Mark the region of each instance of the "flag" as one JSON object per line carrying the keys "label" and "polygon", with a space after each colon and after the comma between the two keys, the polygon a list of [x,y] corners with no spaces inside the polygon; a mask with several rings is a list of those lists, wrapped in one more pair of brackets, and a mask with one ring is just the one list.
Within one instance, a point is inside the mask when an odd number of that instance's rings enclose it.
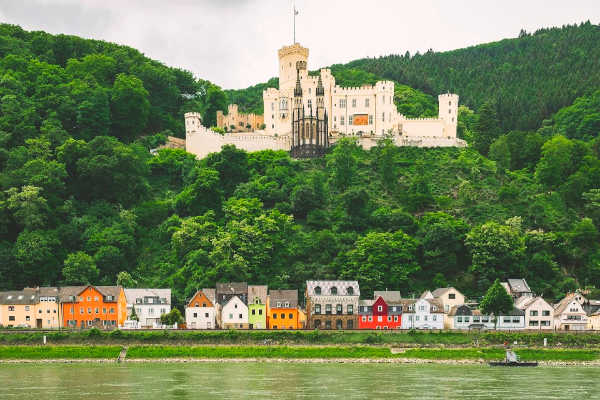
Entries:
{"label": "flag", "polygon": [[299,14],[297,9],[294,7],[294,15],[298,15]]}

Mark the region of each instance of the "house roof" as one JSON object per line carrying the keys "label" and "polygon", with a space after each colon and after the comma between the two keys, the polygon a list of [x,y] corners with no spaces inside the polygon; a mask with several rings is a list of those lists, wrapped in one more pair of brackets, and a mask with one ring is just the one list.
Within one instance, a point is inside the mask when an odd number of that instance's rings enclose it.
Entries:
{"label": "house roof", "polygon": [[430,313],[444,313],[443,305],[439,300],[435,299],[425,299],[431,306],[435,306],[437,308],[434,310],[430,310]]}
{"label": "house roof", "polygon": [[365,299],[367,300],[359,300],[359,304],[358,302],[359,307],[362,306],[367,306],[369,307],[373,305],[375,301],[376,300],[369,299]]}
{"label": "house roof", "polygon": [[234,299],[236,299],[241,303],[247,308],[247,306],[237,295],[233,295],[227,302],[226,301],[223,307],[225,307],[230,303],[234,301]]}
{"label": "house roof", "polygon": [[12,291],[0,292],[0,304],[9,305],[27,305],[36,304],[39,302],[39,298],[38,293],[36,289],[26,288],[20,291]]}
{"label": "house roof", "polygon": [[453,290],[459,293],[461,292],[459,291],[453,287],[445,287],[443,288],[439,288],[435,289],[432,293],[433,297],[436,298],[443,296],[446,293],[451,290]]}
{"label": "house roof", "polygon": [[298,289],[292,290],[270,290],[269,295],[271,308],[277,308],[273,306],[279,302],[283,304],[289,303],[289,308],[296,308],[298,305]]}
{"label": "house roof", "polygon": [[540,300],[545,303],[549,306],[553,307],[541,297],[540,296],[534,297],[524,297],[522,296],[517,299],[515,303],[515,307],[524,310],[539,300]]}
{"label": "house roof", "polygon": [[562,299],[561,299],[559,303],[554,307],[555,309],[555,314],[561,314],[565,311],[568,306],[572,301],[576,301],[575,296],[577,295],[574,293],[569,293]]}
{"label": "house roof", "polygon": [[[307,281],[306,285],[308,296],[319,296],[315,292],[316,287],[321,287],[321,296],[325,296],[332,295],[330,290],[334,287],[337,288],[337,294],[334,296],[360,296],[360,293],[358,281],[342,281],[339,280],[335,281]],[[351,295],[348,290],[351,288]]]}
{"label": "house roof", "polygon": [[425,299],[428,298],[433,297],[433,295],[431,291],[427,290],[425,290],[420,296],[419,298],[421,299]]}
{"label": "house roof", "polygon": [[400,301],[401,297],[400,291],[390,291],[384,290],[386,291],[374,291],[374,299],[376,299],[381,296],[386,303]]}
{"label": "house roof", "polygon": [[45,297],[51,296],[58,297],[61,290],[57,287],[39,287],[38,290],[38,295],[41,296],[47,296]]}
{"label": "house roof", "polygon": [[528,285],[525,279],[507,279],[507,283],[513,293],[531,293],[531,290]]}
{"label": "house roof", "polygon": [[77,296],[89,287],[93,287],[104,296],[113,296],[115,302],[117,301],[120,294],[121,286],[104,286],[86,285],[84,286],[68,286],[60,288],[60,301],[66,303],[71,302],[70,299],[71,296]]}
{"label": "house roof", "polygon": [[248,284],[245,282],[226,282],[224,283],[216,283],[216,291],[217,295],[220,294],[233,294],[248,293]]}
{"label": "house roof", "polygon": [[214,304],[216,301],[216,289],[214,288],[204,288],[200,291]]}
{"label": "house roof", "polygon": [[166,304],[171,304],[171,289],[151,288],[134,288],[130,289],[124,289],[126,300],[128,304],[132,304],[136,303],[136,298],[151,297],[157,297],[166,299]]}
{"label": "house roof", "polygon": [[64,286],[66,287],[61,287],[59,291],[59,298],[61,302],[70,302],[70,297],[73,296],[77,296],[84,290],[89,286]]}
{"label": "house roof", "polygon": [[261,303],[262,304],[266,304],[267,300],[267,296],[268,286],[264,285],[248,285],[248,302],[250,303],[254,303],[254,298],[259,298]]}

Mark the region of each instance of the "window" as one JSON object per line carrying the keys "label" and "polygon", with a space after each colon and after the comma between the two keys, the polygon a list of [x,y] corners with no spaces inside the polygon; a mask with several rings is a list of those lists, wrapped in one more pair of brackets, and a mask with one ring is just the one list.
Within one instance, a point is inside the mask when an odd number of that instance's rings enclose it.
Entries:
{"label": "window", "polygon": [[87,309],[88,314],[91,314],[92,313],[92,309],[90,308]]}
{"label": "window", "polygon": [[374,321],[373,320],[372,316],[368,316],[368,321],[370,322]]}
{"label": "window", "polygon": [[343,329],[343,321],[339,319],[337,320],[336,321],[336,329]]}
{"label": "window", "polygon": [[288,317],[289,319],[293,319],[293,314],[291,313],[289,313]]}
{"label": "window", "polygon": [[285,313],[281,313],[280,316],[281,319],[285,319]]}
{"label": "window", "polygon": [[365,107],[369,107],[369,98],[366,98],[365,101]]}
{"label": "window", "polygon": [[354,295],[354,291],[353,287],[348,287],[346,290],[347,295]]}
{"label": "window", "polygon": [[329,320],[325,321],[325,329],[331,329],[331,322],[332,321]]}
{"label": "window", "polygon": [[340,108],[345,108],[346,106],[346,99],[340,99]]}
{"label": "window", "polygon": [[378,304],[377,310],[378,308],[378,312],[382,312],[383,310],[383,306],[379,305]]}
{"label": "window", "polygon": [[538,316],[538,310],[530,310],[530,316]]}
{"label": "window", "polygon": [[368,118],[368,124],[371,125],[373,124],[373,115],[369,115]]}
{"label": "window", "polygon": [[332,308],[331,304],[326,304],[325,307],[325,313],[327,314],[331,314],[332,310]]}
{"label": "window", "polygon": [[454,293],[450,293],[448,296],[448,299],[452,299],[451,300],[456,298],[456,295]]}
{"label": "window", "polygon": [[277,314],[275,313],[273,313],[273,319],[277,319]]}
{"label": "window", "polygon": [[520,318],[518,317],[513,317],[512,320],[513,323],[520,323]]}
{"label": "window", "polygon": [[382,121],[385,122],[385,112],[383,112],[382,115]]}
{"label": "window", "polygon": [[352,304],[348,304],[347,307],[347,313],[348,315],[352,315],[353,313],[353,306]]}
{"label": "window", "polygon": [[236,305],[235,303],[234,308],[236,308],[237,310],[238,306],[237,303]]}
{"label": "window", "polygon": [[70,307],[70,313],[73,314],[74,312],[74,307]]}
{"label": "window", "polygon": [[542,321],[541,322],[541,326],[550,326],[550,321],[546,320]]}
{"label": "window", "polygon": [[110,314],[114,314],[115,312],[115,310],[112,306],[110,309]]}
{"label": "window", "polygon": [[529,326],[538,326],[538,321],[530,320],[529,322]]}
{"label": "window", "polygon": [[[103,308],[102,311],[103,314],[106,314],[106,308]],[[141,313],[141,309],[137,309],[139,310],[137,311]]]}
{"label": "window", "polygon": [[355,108],[357,103],[356,100],[357,99],[352,99],[352,107]]}
{"label": "window", "polygon": [[347,323],[347,329],[354,329],[353,320],[348,320]]}
{"label": "window", "polygon": [[504,317],[503,320],[504,323],[509,323],[511,322],[511,318],[507,317]]}
{"label": "window", "polygon": [[239,316],[239,319],[242,319],[242,314],[239,314],[238,318]]}
{"label": "window", "polygon": [[82,307],[80,307],[80,314],[84,314],[84,308]]}
{"label": "window", "polygon": [[342,116],[340,116],[340,125],[345,125],[345,118],[342,114]]}
{"label": "window", "polygon": [[[95,313],[98,314],[99,312],[99,308],[95,308]],[[151,315],[153,310],[151,309],[150,309],[150,313]]]}
{"label": "window", "polygon": [[423,319],[425,320],[423,321],[428,321],[428,316],[426,315],[424,315]]}
{"label": "window", "polygon": [[321,293],[321,288],[320,286],[316,286],[314,290],[316,295],[320,295]]}
{"label": "window", "polygon": [[416,315],[418,316],[415,316],[415,321],[419,321],[420,320],[420,316]]}
{"label": "window", "polygon": [[277,325],[273,325],[273,329],[278,329],[278,326]]}
{"label": "window", "polygon": [[87,298],[88,303],[90,300],[91,302],[91,298],[89,295]]}
{"label": "window", "polygon": [[290,307],[290,303],[289,302],[285,302],[284,307],[289,308]]}
{"label": "window", "polygon": [[312,100],[310,99],[308,99],[308,103],[307,104],[309,108],[312,108]]}
{"label": "window", "polygon": [[366,322],[367,318],[366,316],[362,316],[362,322]]}
{"label": "window", "polygon": [[9,316],[9,321],[15,321],[15,316]]}
{"label": "window", "polygon": [[257,310],[253,309],[252,310],[252,315],[255,315],[255,311]]}
{"label": "window", "polygon": [[[206,303],[202,303],[202,307],[206,307]],[[196,304],[196,307],[198,307],[198,304]]]}
{"label": "window", "polygon": [[30,316],[26,316],[26,321],[30,321]]}
{"label": "window", "polygon": [[197,313],[193,313],[193,318],[197,318]]}
{"label": "window", "polygon": [[321,306],[320,304],[316,304],[315,303],[314,314],[321,314]]}
{"label": "window", "polygon": [[392,316],[387,316],[387,321],[390,322],[392,321]]}
{"label": "window", "polygon": [[335,286],[330,289],[330,294],[332,295],[336,295],[338,294],[337,290],[337,286],[336,288]]}
{"label": "window", "polygon": [[25,306],[25,311],[30,311],[30,306]]}
{"label": "window", "polygon": [[487,323],[489,322],[489,318],[488,316],[484,316],[483,318],[482,316],[482,321],[483,323]]}
{"label": "window", "polygon": [[205,313],[204,315],[206,319],[207,318],[209,317],[209,313]]}
{"label": "window", "polygon": [[341,315],[343,312],[343,308],[342,304],[337,304],[336,307],[336,314]]}
{"label": "window", "polygon": [[550,311],[548,310],[543,310],[542,312],[542,316],[550,316]]}
{"label": "window", "polygon": [[275,107],[275,103],[273,101],[271,104],[271,110],[273,111]]}
{"label": "window", "polygon": [[377,322],[382,322],[382,316],[380,315],[378,316],[377,317]]}
{"label": "window", "polygon": [[398,317],[396,314],[394,317],[394,322],[398,322]]}
{"label": "window", "polygon": [[262,309],[257,310],[260,312],[257,314],[262,315]]}
{"label": "window", "polygon": [[463,320],[462,316],[458,316],[457,315],[456,320],[458,323],[462,323]]}
{"label": "window", "polygon": [[15,311],[15,307],[13,306],[9,306],[8,309],[8,311]]}
{"label": "window", "polygon": [[475,323],[479,323],[480,321],[480,317],[478,316],[474,316],[473,318],[473,322]]}

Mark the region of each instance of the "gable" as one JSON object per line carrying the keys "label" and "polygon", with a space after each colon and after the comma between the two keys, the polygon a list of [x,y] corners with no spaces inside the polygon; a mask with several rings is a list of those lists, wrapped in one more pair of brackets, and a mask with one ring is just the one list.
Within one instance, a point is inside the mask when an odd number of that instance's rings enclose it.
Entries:
{"label": "gable", "polygon": [[[225,305],[223,308],[224,311],[235,310],[243,311],[247,312],[248,308],[244,302],[236,296],[233,296]],[[237,304],[237,309],[236,307]]]}
{"label": "gable", "polygon": [[210,299],[201,291],[199,290],[192,298],[188,303],[187,307],[202,307],[203,304],[206,304],[206,307],[214,307],[214,305]]}
{"label": "gable", "polygon": [[383,306],[385,311],[386,307],[387,309],[387,304],[381,296],[377,298],[377,299],[373,304],[374,307],[381,306]]}

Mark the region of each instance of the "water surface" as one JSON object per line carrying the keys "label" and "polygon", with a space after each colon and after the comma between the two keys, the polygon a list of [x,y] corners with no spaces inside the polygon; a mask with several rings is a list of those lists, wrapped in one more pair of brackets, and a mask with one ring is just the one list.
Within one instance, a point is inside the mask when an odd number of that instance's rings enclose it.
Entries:
{"label": "water surface", "polygon": [[155,363],[104,364],[0,364],[0,399],[143,399],[298,399],[307,398],[330,399],[522,399],[587,399],[600,398],[600,368],[584,367],[495,368],[477,365],[340,364],[256,363],[210,363],[167,364]]}

